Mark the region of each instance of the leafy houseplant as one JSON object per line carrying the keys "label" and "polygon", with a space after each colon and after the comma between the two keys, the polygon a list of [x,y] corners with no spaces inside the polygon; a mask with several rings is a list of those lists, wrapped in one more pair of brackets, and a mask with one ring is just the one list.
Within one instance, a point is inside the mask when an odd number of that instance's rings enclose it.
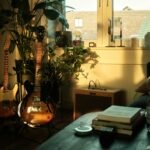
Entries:
{"label": "leafy houseplant", "polygon": [[[82,65],[86,63],[90,62],[90,67],[93,68],[98,62],[97,57],[98,59],[98,54],[97,56],[96,52],[92,52],[89,48],[79,47],[65,47],[64,49],[63,47],[63,52],[61,55],[57,56],[54,49],[49,48],[48,55],[49,53],[49,58],[48,62],[43,62],[41,70],[42,76],[43,89],[43,93],[47,98],[48,96],[51,100],[51,96],[53,100],[57,101],[58,99],[59,88],[65,84],[66,86],[67,82],[69,84],[72,80],[73,79],[77,80],[79,79],[79,75],[81,74],[86,78],[88,74],[82,69]],[[46,89],[51,89],[51,92],[50,90],[48,94]]]}
{"label": "leafy houseplant", "polygon": [[81,65],[89,62],[90,60],[91,62],[90,67],[93,68],[98,63],[97,59],[98,55],[94,52],[92,52],[89,48],[79,47],[67,47],[63,48],[63,54],[59,56],[55,53],[55,50],[51,49],[49,49],[49,59],[47,63],[43,62],[43,65],[41,70],[42,74],[44,80],[50,80],[54,78],[57,78],[57,82],[60,84],[63,84],[67,79],[68,81],[68,77],[74,77],[74,79],[78,79],[78,77],[81,73],[84,77],[87,77],[87,75],[81,67]]}
{"label": "leafy houseplant", "polygon": [[[63,0],[37,0],[32,9],[29,4],[29,0],[11,0],[10,9],[4,9],[0,10],[0,18],[1,16],[0,28],[2,33],[9,33],[11,36],[11,45],[9,51],[13,52],[16,45],[24,65],[26,65],[28,61],[34,59],[34,43],[36,40],[36,34],[41,26],[39,24],[43,16],[51,20],[57,20],[62,23],[62,25],[68,28],[68,24],[67,21],[58,8],[62,5]],[[54,99],[56,102],[58,98],[58,91],[59,87],[73,78],[77,79],[80,73],[86,77],[87,75],[81,67],[81,65],[88,62],[92,60],[91,67],[93,67],[97,62],[97,57],[98,57],[96,53],[82,47],[74,47],[70,48],[66,47],[63,48],[63,54],[59,56],[56,55],[55,50],[56,46],[46,45],[45,50],[45,54],[48,54],[49,58],[48,61],[43,61],[41,70],[42,78],[42,93],[43,99]],[[24,66],[20,66],[22,67],[18,70],[23,70]],[[31,70],[31,68],[28,69]]]}
{"label": "leafy houseplant", "polygon": [[62,5],[63,0],[35,0],[34,5],[32,8],[30,4],[31,0],[10,0],[8,3],[8,8],[1,8],[0,11],[0,19],[1,17],[0,25],[0,29],[1,33],[7,33],[11,35],[11,45],[9,49],[10,53],[14,51],[14,50],[16,46],[19,52],[19,53],[24,65],[22,67],[26,66],[26,64],[29,60],[34,59],[34,43],[36,39],[36,33],[38,29],[41,22],[42,17],[44,16],[49,19],[52,20],[57,20],[63,24],[63,26],[68,27],[68,24],[65,18],[61,13],[58,8]]}

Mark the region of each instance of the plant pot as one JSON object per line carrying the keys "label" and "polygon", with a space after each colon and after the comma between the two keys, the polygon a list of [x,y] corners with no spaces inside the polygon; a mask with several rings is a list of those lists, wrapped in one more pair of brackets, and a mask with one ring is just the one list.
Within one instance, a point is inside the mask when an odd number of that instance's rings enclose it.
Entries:
{"label": "plant pot", "polygon": [[57,46],[60,47],[72,47],[72,32],[70,31],[56,31],[55,34],[55,41]]}

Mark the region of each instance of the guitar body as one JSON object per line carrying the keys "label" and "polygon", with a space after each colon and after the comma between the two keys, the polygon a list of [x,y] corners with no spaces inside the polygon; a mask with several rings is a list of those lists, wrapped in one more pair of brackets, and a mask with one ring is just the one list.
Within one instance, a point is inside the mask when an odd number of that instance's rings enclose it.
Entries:
{"label": "guitar body", "polygon": [[14,116],[17,112],[17,103],[15,98],[18,88],[17,83],[12,90],[4,90],[2,87],[0,90],[0,117],[3,117],[1,118],[6,117],[4,118]]}
{"label": "guitar body", "polygon": [[8,51],[10,44],[10,37],[9,33],[6,37],[6,40],[4,46],[4,78],[3,85],[0,90],[0,117],[4,118],[6,117],[10,117],[16,114],[17,112],[17,106],[16,95],[18,88],[17,84],[15,85],[13,89],[10,90],[8,87],[8,56],[9,52]]}
{"label": "guitar body", "polygon": [[35,92],[34,90],[31,95],[27,96],[21,103],[19,107],[21,117],[24,123],[28,124],[30,126],[38,126],[46,124],[51,121],[54,117],[54,111],[52,105],[51,105],[48,103],[43,102],[40,98],[40,96],[39,92]]}

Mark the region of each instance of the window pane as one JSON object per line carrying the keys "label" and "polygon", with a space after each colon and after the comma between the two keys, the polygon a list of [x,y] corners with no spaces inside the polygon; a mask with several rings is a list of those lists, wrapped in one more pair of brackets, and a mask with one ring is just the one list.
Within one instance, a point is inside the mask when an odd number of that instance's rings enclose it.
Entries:
{"label": "window pane", "polygon": [[140,39],[144,39],[145,34],[150,31],[150,0],[114,0],[114,35],[115,39],[120,38],[120,33],[121,27],[122,25],[122,35],[123,39],[128,39],[134,37],[136,37]]}
{"label": "window pane", "polygon": [[73,40],[77,39],[80,37],[84,42],[95,41],[96,41],[97,37],[97,0],[66,0],[66,5],[69,6],[76,8],[74,10],[68,9],[66,7],[66,17],[68,21],[69,25],[69,30],[72,31]]}
{"label": "window pane", "polygon": [[75,27],[82,27],[83,25],[83,20],[79,18],[76,18],[75,21]]}

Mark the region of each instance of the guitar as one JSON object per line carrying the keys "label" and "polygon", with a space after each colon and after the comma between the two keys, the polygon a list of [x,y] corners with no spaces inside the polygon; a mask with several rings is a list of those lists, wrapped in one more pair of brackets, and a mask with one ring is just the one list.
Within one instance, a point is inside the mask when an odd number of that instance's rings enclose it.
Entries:
{"label": "guitar", "polygon": [[39,71],[41,67],[43,52],[43,44],[41,40],[39,41],[38,39],[38,41],[35,46],[36,46],[36,55],[35,62],[36,60],[35,71],[35,76],[34,87],[33,92],[24,99],[20,105],[20,114],[23,121],[23,122],[32,127],[43,125],[49,123],[54,117],[54,110],[53,106],[49,103],[47,103],[41,100],[41,76],[39,72]]}
{"label": "guitar", "polygon": [[10,37],[9,33],[6,37],[6,40],[4,46],[4,76],[3,85],[0,89],[0,117],[9,117],[15,115],[17,111],[17,106],[16,101],[15,99],[18,88],[17,83],[11,91],[8,87],[8,57],[9,51],[8,51],[10,44]]}

